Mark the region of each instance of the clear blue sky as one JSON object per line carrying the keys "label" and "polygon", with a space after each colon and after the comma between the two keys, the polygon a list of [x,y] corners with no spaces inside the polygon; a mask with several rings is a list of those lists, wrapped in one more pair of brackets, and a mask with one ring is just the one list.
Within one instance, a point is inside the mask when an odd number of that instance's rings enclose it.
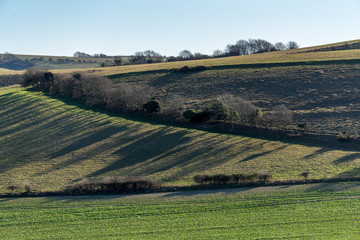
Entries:
{"label": "clear blue sky", "polygon": [[104,53],[110,55],[129,55],[139,51],[150,49],[167,56],[176,55],[182,50],[187,49],[193,52],[200,52],[206,54],[210,54],[217,49],[223,50],[228,43],[235,43],[238,39],[261,38],[274,43],[278,41],[287,42],[291,40],[295,41],[302,47],[351,40],[360,39],[359,27],[360,21],[360,0],[211,0],[0,0],[0,53],[7,52],[19,54],[32,54],[70,56],[77,51],[82,51],[90,54],[97,53]]}

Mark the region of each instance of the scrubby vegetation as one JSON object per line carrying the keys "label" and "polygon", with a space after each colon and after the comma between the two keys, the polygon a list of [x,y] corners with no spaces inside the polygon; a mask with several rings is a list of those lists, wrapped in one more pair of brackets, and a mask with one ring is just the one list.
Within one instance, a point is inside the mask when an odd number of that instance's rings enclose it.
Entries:
{"label": "scrubby vegetation", "polygon": [[[187,120],[191,123],[196,124],[220,123],[224,124],[228,123],[233,125],[235,124],[243,126],[284,129],[292,123],[292,112],[283,105],[277,106],[271,111],[265,114],[257,107],[249,101],[245,100],[241,97],[230,94],[225,94],[211,100],[201,109],[196,111],[191,108],[183,110],[183,103],[179,101],[175,107],[173,103],[164,106],[153,97],[157,94],[155,89],[145,85],[132,85],[125,83],[114,83],[107,78],[95,75],[81,73],[63,74],[54,74],[45,70],[29,69],[23,74],[22,86],[35,90],[80,100],[90,107],[97,107],[106,109],[115,112],[127,113],[136,112],[157,113],[161,116],[166,117],[172,116],[172,120],[179,121]],[[200,67],[190,68],[186,67],[187,71],[199,71],[207,68]],[[179,111],[183,111],[182,115],[184,119],[179,119],[180,116]]]}
{"label": "scrubby vegetation", "polygon": [[193,179],[195,183],[200,184],[228,184],[249,183],[253,183],[262,180],[262,174],[254,173],[252,174],[236,174],[228,175],[224,174],[212,175],[195,175]]}
{"label": "scrubby vegetation", "polygon": [[108,177],[101,180],[95,180],[83,179],[79,182],[75,184],[67,186],[65,190],[64,189],[64,194],[72,194],[70,195],[77,194],[117,194],[142,191],[142,192],[156,188],[158,188],[160,185],[148,179],[130,178]]}

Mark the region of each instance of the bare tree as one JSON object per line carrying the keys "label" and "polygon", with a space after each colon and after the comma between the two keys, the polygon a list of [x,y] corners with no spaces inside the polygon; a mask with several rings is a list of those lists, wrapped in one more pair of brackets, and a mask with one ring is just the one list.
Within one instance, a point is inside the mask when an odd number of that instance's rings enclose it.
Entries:
{"label": "bare tree", "polygon": [[215,50],[212,55],[214,57],[219,57],[223,55],[224,54],[223,51],[219,50]]}
{"label": "bare tree", "polygon": [[190,59],[194,56],[193,55],[189,50],[184,50],[179,53],[179,57],[185,59]]}
{"label": "bare tree", "polygon": [[267,41],[262,39],[249,39],[249,45],[250,53],[258,53],[274,51],[275,49],[274,45]]}
{"label": "bare tree", "polygon": [[299,46],[296,42],[292,41],[289,41],[287,44],[288,49],[295,49],[299,48]]}
{"label": "bare tree", "polygon": [[235,45],[237,46],[239,53],[239,55],[245,55],[249,54],[250,48],[249,42],[248,42],[245,40],[241,40],[237,41]]}
{"label": "bare tree", "polygon": [[279,106],[275,106],[272,112],[271,116],[273,121],[275,121],[272,123],[276,126],[280,126],[284,128],[288,125],[292,123],[293,114],[291,110],[289,109],[284,105],[277,105]]}
{"label": "bare tree", "polygon": [[279,51],[284,50],[288,49],[287,48],[285,44],[281,42],[277,42],[276,44],[275,42],[274,48],[275,46],[275,50]]}

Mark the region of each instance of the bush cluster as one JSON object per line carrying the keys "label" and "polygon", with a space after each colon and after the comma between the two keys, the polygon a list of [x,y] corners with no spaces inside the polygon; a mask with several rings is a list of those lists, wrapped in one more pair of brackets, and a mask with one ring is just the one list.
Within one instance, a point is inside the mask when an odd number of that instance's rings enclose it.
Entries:
{"label": "bush cluster", "polygon": [[134,179],[118,178],[114,177],[98,181],[94,180],[93,181],[86,179],[76,184],[72,185],[66,187],[65,192],[71,194],[97,193],[105,193],[109,194],[122,193],[128,192],[141,191],[153,189],[160,186],[156,183],[147,179]]}
{"label": "bush cluster", "polygon": [[58,95],[80,100],[90,107],[100,107],[117,112],[131,112],[144,110],[144,106],[146,111],[151,112],[160,110],[160,107],[157,102],[151,99],[154,92],[151,87],[144,85],[138,85],[134,86],[126,83],[115,84],[107,78],[99,76],[82,73],[64,74],[53,74],[45,70],[29,69],[24,74],[22,80],[22,86],[27,87],[32,87],[32,89]]}
{"label": "bush cluster", "polygon": [[262,182],[266,183],[272,177],[271,174],[270,174],[266,172],[262,172],[264,173],[243,174],[236,174],[228,175],[224,174],[210,175],[195,175],[193,179],[195,183],[200,184],[232,184],[245,183]]}
{"label": "bush cluster", "polygon": [[[225,94],[218,97],[207,102],[203,108],[196,111],[192,109],[183,110],[183,99],[179,96],[174,96],[165,103],[161,103],[154,99],[155,92],[153,88],[145,85],[131,85],[127,83],[121,83],[115,84],[109,79],[104,77],[82,73],[62,74],[54,74],[45,70],[28,69],[24,74],[22,80],[22,86],[27,87],[31,87],[35,90],[72,98],[79,100],[91,107],[100,107],[115,112],[127,113],[128,112],[146,112],[150,114],[157,113],[162,117],[178,121],[182,118],[193,124],[216,123],[236,124],[241,126],[285,128],[292,123],[292,112],[283,105],[277,106],[271,111],[264,113],[260,109],[250,102],[240,97],[229,94]],[[185,67],[187,69],[203,70],[203,65],[192,68]]]}
{"label": "bush cluster", "polygon": [[337,136],[337,140],[340,142],[348,142],[352,140],[354,140],[358,138],[358,135],[355,133],[353,133],[348,131],[344,131],[342,132]]}
{"label": "bush cluster", "polygon": [[292,111],[287,108],[283,105],[277,106],[271,111],[264,114],[261,109],[257,107],[249,101],[245,100],[241,97],[230,94],[225,94],[214,99],[210,100],[204,108],[198,111],[192,109],[188,109],[183,112],[183,117],[190,122],[195,124],[212,122],[210,123],[220,123],[218,122],[236,124],[243,126],[259,126],[264,127],[285,128],[292,123]]}
{"label": "bush cluster", "polygon": [[198,66],[192,67],[184,66],[184,67],[172,70],[176,73],[185,73],[192,72],[203,71],[211,69],[209,68],[211,67],[202,66]]}

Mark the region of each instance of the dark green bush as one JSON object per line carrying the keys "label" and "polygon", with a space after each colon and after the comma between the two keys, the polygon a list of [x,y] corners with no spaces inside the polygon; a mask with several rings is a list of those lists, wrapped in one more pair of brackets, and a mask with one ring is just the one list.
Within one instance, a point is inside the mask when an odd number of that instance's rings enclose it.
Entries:
{"label": "dark green bush", "polygon": [[182,114],[185,119],[190,120],[193,118],[196,113],[194,109],[189,109],[185,111],[184,110],[183,114]]}
{"label": "dark green bush", "polygon": [[308,125],[308,123],[306,122],[302,123],[298,123],[297,125],[298,127],[303,129],[307,129]]}
{"label": "dark green bush", "polygon": [[[260,182],[264,182],[263,175],[254,173],[256,174],[236,174],[228,175],[224,174],[210,175],[197,175],[193,177],[194,182],[198,184],[227,184],[248,183],[252,183],[262,181]],[[269,180],[271,175],[267,174],[270,175],[266,177],[266,181],[268,181]]]}
{"label": "dark green bush", "polygon": [[190,120],[191,123],[203,123],[208,121],[209,119],[210,121],[211,113],[208,111],[203,111],[201,112],[195,113],[193,117]]}
{"label": "dark green bush", "polygon": [[213,99],[209,104],[207,108],[206,107],[206,111],[210,113],[210,116],[211,120],[215,121],[224,120],[228,118],[230,114],[230,112],[228,106],[221,101],[217,99]]}
{"label": "dark green bush", "polygon": [[172,70],[177,73],[183,73],[194,72],[208,70],[210,69],[210,67],[202,66],[198,66],[192,67],[184,66],[184,67],[177,69]]}
{"label": "dark green bush", "polygon": [[160,105],[158,101],[154,100],[150,100],[150,101],[143,105],[144,109],[148,112],[147,113],[159,112],[160,110]]}
{"label": "dark green bush", "polygon": [[92,181],[86,179],[76,184],[72,185],[66,187],[65,192],[72,194],[97,193],[120,193],[138,191],[142,191],[152,189],[159,187],[159,185],[150,180],[146,179],[134,179],[112,178],[108,178],[108,179],[97,181],[96,180]]}

